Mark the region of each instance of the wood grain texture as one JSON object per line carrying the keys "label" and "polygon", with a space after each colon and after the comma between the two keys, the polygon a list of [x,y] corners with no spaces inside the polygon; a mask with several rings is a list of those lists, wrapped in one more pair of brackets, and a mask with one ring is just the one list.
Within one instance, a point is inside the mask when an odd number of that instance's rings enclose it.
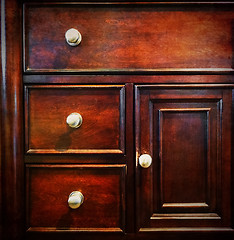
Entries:
{"label": "wood grain texture", "polygon": [[[157,1],[127,2],[122,0],[100,2],[92,0],[88,4],[82,1],[50,0],[51,4],[46,0],[1,0],[1,15],[1,128],[0,199],[2,210],[4,240],[73,240],[77,239],[88,240],[153,240],[157,239],[176,240],[188,239],[193,240],[234,240],[234,207],[233,123],[234,106],[233,36],[234,2],[174,1]],[[74,132],[68,132],[72,139],[62,137],[59,145],[54,144],[59,130],[68,130],[60,126],[66,118],[53,125],[67,110],[79,107],[81,101],[89,119],[88,133],[81,136],[89,138],[84,141],[81,149]],[[74,185],[79,185],[87,193],[79,215],[67,208],[67,197]],[[81,45],[76,48],[69,47],[64,40],[65,31],[71,27],[76,27],[81,31],[83,38]],[[154,160],[151,169],[141,169],[136,161],[141,153],[151,153]],[[23,101],[22,76],[26,90],[25,107],[26,113],[23,117]],[[26,3],[23,17],[21,14],[22,3]],[[26,167],[25,176],[23,172],[23,161]],[[105,113],[97,117],[99,110]],[[95,132],[101,132],[97,140]],[[28,138],[32,132],[36,138]],[[95,198],[98,192],[103,198]],[[77,100],[74,104],[70,104],[73,98]],[[106,148],[96,149],[103,144]],[[27,124],[23,127],[24,117]],[[104,127],[102,132],[97,126]],[[30,108],[30,96],[33,101]],[[26,131],[24,140],[24,127]],[[49,125],[49,130],[44,128]]]}
{"label": "wood grain texture", "polygon": [[[116,3],[116,4],[120,3],[125,4],[146,4],[153,5],[151,4],[162,5],[201,5],[201,2],[203,6],[206,5],[215,5],[213,4],[221,5],[225,3],[226,4],[233,4],[233,2],[231,1],[226,1],[214,0],[207,2],[209,1],[203,0],[196,0],[192,1],[186,0],[176,0],[172,1],[168,0],[160,1],[142,0],[143,1],[134,0],[130,1],[120,0],[115,0],[103,1],[95,0],[91,0],[87,2],[91,2],[101,4],[111,4]],[[72,1],[68,0],[50,0],[49,2],[55,2],[55,4],[61,4],[60,2],[64,3],[64,2],[69,4]],[[34,3],[38,3],[38,0],[24,0],[21,2],[27,3],[27,2],[31,3],[36,2]],[[43,4],[48,4],[48,1],[49,0],[41,0],[40,3]],[[82,3],[86,4],[87,3],[81,0],[77,0],[76,3]]]}
{"label": "wood grain texture", "polygon": [[[31,153],[102,153],[124,154],[125,150],[125,92],[123,85],[101,86],[57,86],[27,86],[25,90],[25,95],[26,103],[25,107],[26,111],[26,152]],[[82,125],[76,129],[69,127],[66,122],[67,116],[73,112],[77,112],[81,114],[83,119]]]}
{"label": "wood grain texture", "polygon": [[[125,174],[126,169],[125,165],[47,165],[27,165],[27,226],[29,231],[54,231],[58,230],[97,231],[124,231],[125,227]],[[68,197],[72,191],[80,191],[84,196],[84,203],[77,209],[70,209],[67,203]]]}
{"label": "wood grain texture", "polygon": [[126,192],[126,214],[126,232],[130,233],[135,232],[136,224],[136,220],[135,220],[137,217],[135,209],[135,199],[136,201],[135,189],[136,185],[135,184],[135,161],[134,163],[135,155],[135,148],[134,139],[135,135],[134,122],[134,85],[131,83],[127,83],[126,86],[126,153],[127,161],[126,159],[127,166],[127,170],[126,185],[128,190]]}
{"label": "wood grain texture", "polygon": [[19,1],[15,0],[9,1],[1,0],[1,76],[0,80],[1,92],[1,144],[1,184],[0,189],[2,196],[2,200],[1,205],[2,209],[1,216],[3,219],[2,225],[3,235],[1,239],[8,240],[17,240],[22,238],[24,228],[23,224],[24,220],[24,209],[23,204],[24,200],[23,191],[24,193],[23,176],[23,144],[22,139],[23,133],[22,129],[23,121],[22,80],[22,54],[22,40],[21,38],[22,34],[21,7]]}
{"label": "wood grain texture", "polygon": [[[1,189],[0,191],[0,238],[3,239],[3,212],[2,205],[3,207],[2,200],[2,191]],[[3,162],[2,155],[2,137],[0,137],[0,174],[0,188],[2,189],[3,188],[2,175],[2,160]],[[1,18],[1,23],[5,21],[5,5],[3,1],[2,1],[0,6]],[[2,77],[2,67],[3,69],[2,62],[2,56],[5,56],[5,54],[3,50],[2,49],[2,45],[4,44],[2,40],[4,38],[1,38],[1,42],[0,55],[1,53],[0,64],[1,68],[0,69],[1,79]],[[3,28],[2,30],[2,25],[0,26],[1,36],[5,36]],[[0,98],[0,108],[2,111],[2,98]],[[1,116],[0,118],[0,126],[2,126],[2,118]],[[0,129],[0,136],[2,136],[2,127]],[[2,112],[1,111],[1,115],[2,117]]]}
{"label": "wood grain texture", "polygon": [[177,229],[181,227],[231,227],[231,211],[230,198],[232,193],[227,194],[228,190],[224,190],[230,183],[230,171],[229,167],[231,162],[230,153],[230,147],[228,143],[224,145],[224,141],[230,140],[230,125],[231,115],[229,111],[229,106],[231,102],[230,90],[210,90],[194,88],[190,90],[183,89],[178,84],[173,90],[169,84],[166,89],[159,89],[155,86],[140,86],[136,88],[136,148],[138,156],[144,153],[153,155],[153,165],[148,169],[138,168],[139,183],[137,208],[141,218],[137,221],[141,231],[160,228],[173,228]]}
{"label": "wood grain texture", "polygon": [[[170,71],[174,69],[232,69],[233,59],[232,53],[233,25],[234,14],[230,7],[224,10],[220,7],[204,9],[182,6],[158,7],[154,6],[122,5],[77,5],[39,6],[26,4],[25,11],[25,71],[32,71],[99,71],[119,71],[166,69]],[[65,43],[64,34],[71,27],[77,28],[84,38],[78,47],[70,47]]]}
{"label": "wood grain texture", "polygon": [[217,204],[217,197],[219,194],[216,184],[218,180],[216,175],[221,167],[218,156],[216,152],[220,151],[220,139],[216,136],[220,135],[221,127],[220,122],[221,116],[221,104],[219,99],[210,100],[209,104],[202,102],[207,101],[202,99],[197,103],[192,102],[188,103],[184,99],[179,103],[164,103],[154,104],[154,114],[157,124],[153,128],[157,130],[156,139],[158,138],[159,144],[155,144],[155,148],[159,150],[159,157],[157,161],[155,181],[157,184],[154,189],[157,194],[157,206],[154,211],[165,212],[163,213],[188,212],[198,213],[205,212],[216,212],[220,210]]}
{"label": "wood grain texture", "polygon": [[197,208],[201,212],[200,205],[204,208],[208,207],[208,203],[211,197],[206,195],[210,193],[209,174],[207,170],[210,163],[208,152],[210,147],[209,145],[210,141],[210,130],[209,121],[210,109],[193,108],[189,108],[181,109],[180,104],[171,108],[162,109],[163,105],[156,109],[154,113],[157,117],[159,113],[159,132],[160,150],[159,154],[161,159],[160,167],[157,174],[161,171],[160,189],[155,189],[161,198],[160,208],[165,211],[174,212],[176,208]]}
{"label": "wood grain texture", "polygon": [[119,84],[132,83],[139,84],[143,83],[150,84],[158,84],[156,83],[167,84],[179,83],[181,84],[186,83],[199,84],[197,83],[204,84],[208,83],[213,84],[217,84],[218,88],[220,86],[218,84],[230,84],[234,83],[234,75],[221,75],[220,73],[216,75],[186,75],[185,76],[183,72],[182,75],[169,74],[163,75],[104,75],[46,75],[24,75],[23,78],[25,84],[95,84]]}
{"label": "wood grain texture", "polygon": [[[83,240],[88,240],[92,239],[99,240],[104,239],[102,240],[107,240],[111,239],[116,240],[140,240],[144,239],[151,240],[155,240],[155,238],[174,240],[176,235],[178,239],[205,240],[219,240],[223,238],[228,240],[232,240],[232,233],[230,230],[226,229],[221,230],[218,232],[210,228],[207,228],[200,232],[195,229],[184,228],[180,231],[176,231],[173,229],[164,229],[163,232],[153,232],[155,233],[145,231],[138,234],[130,234],[123,236],[117,234],[109,233],[104,234],[92,233],[86,234],[79,233],[79,237]],[[35,233],[31,232],[30,235],[28,233],[26,240],[32,239],[37,240],[41,240],[42,238],[45,240],[64,240],[66,239],[77,240],[77,233],[70,233],[64,232],[66,233],[49,234],[45,235],[44,233]]]}
{"label": "wood grain texture", "polygon": [[[231,180],[231,202],[234,203],[234,187],[233,189],[234,183],[234,176],[233,178],[234,174],[234,148],[232,147],[231,148],[231,177],[232,175]],[[234,126],[234,92],[232,88],[232,98],[231,115],[232,113],[231,126],[232,131],[231,134],[231,146],[233,146],[234,146],[234,130],[233,132]],[[231,212],[232,220],[232,224],[231,226],[234,230],[234,220],[233,222],[234,216],[234,208],[232,208]]]}

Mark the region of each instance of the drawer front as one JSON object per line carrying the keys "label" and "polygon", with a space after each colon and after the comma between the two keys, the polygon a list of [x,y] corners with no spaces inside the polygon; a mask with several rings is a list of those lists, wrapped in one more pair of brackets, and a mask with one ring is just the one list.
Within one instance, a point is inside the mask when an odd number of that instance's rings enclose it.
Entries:
{"label": "drawer front", "polygon": [[[121,85],[117,86],[41,86],[25,86],[25,143],[26,153],[87,153],[123,154],[125,150],[125,142],[124,138],[125,134],[125,87]],[[76,128],[70,127],[67,123],[67,117],[73,113],[79,113],[82,118],[82,123],[80,127]]]}
{"label": "drawer front", "polygon": [[[124,199],[125,197],[125,173],[126,169],[125,165],[75,165],[59,165],[27,165],[27,227],[28,231],[51,231],[55,230],[92,231],[113,231],[120,232],[124,231],[125,207]],[[68,199],[71,192],[80,191],[84,197],[84,201],[77,209],[73,209],[68,206]]]}
{"label": "drawer front", "polygon": [[[104,4],[50,5],[42,5],[42,6],[26,4],[24,13],[25,31],[25,71],[82,71],[86,72],[105,71],[148,71],[152,70],[163,71],[190,69],[207,69],[213,71],[231,69],[233,64],[232,48],[234,12],[232,8],[226,9],[220,6],[211,8],[205,7],[201,8],[187,5],[144,5]],[[71,28],[75,28],[82,34],[82,42],[74,48],[66,43],[65,36],[66,31]]]}

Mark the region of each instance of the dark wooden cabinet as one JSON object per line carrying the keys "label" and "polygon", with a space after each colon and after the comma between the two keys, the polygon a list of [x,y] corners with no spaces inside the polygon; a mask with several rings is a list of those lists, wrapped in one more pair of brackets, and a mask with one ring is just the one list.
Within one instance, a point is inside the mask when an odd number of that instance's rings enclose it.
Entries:
{"label": "dark wooden cabinet", "polygon": [[[4,240],[79,239],[85,240],[96,239],[130,240],[163,239],[168,240],[189,239],[193,240],[234,239],[234,217],[233,118],[234,114],[233,41],[234,4],[230,2],[147,1],[77,2],[65,1],[1,0],[1,122],[0,201],[1,219],[0,238]],[[64,34],[73,27],[81,33],[82,39],[78,46],[70,46]]]}

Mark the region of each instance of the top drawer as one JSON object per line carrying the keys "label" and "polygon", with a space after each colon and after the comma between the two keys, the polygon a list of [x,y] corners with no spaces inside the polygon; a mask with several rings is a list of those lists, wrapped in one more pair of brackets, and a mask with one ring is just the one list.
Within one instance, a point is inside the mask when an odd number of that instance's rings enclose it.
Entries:
{"label": "top drawer", "polygon": [[[24,9],[25,37],[24,49],[25,53],[25,71],[30,72],[70,71],[79,72],[154,71],[204,71],[231,71],[233,63],[233,31],[234,13],[233,8],[226,9],[220,5],[216,6],[201,5],[201,7],[187,5],[131,4],[104,4],[42,5],[26,4]],[[79,30],[82,36],[82,41],[77,47],[68,46],[65,39],[65,32],[71,28],[75,28]]]}

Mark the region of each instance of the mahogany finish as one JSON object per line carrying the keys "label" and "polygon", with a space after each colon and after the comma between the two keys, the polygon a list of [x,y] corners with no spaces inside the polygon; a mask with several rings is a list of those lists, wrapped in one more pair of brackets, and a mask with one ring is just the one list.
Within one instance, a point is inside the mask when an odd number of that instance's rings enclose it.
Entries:
{"label": "mahogany finish", "polygon": [[[172,240],[207,240],[234,239],[234,163],[232,146],[234,137],[233,123],[234,115],[233,40],[234,4],[230,2],[179,1],[173,2],[131,1],[96,2],[48,0],[1,0],[1,116],[0,201],[1,205],[0,238],[4,240],[57,240],[74,239],[153,240],[159,239]],[[67,46],[64,33],[73,26],[81,32],[83,39],[78,47]],[[76,210],[69,208],[67,202],[69,194],[76,190],[84,193],[84,203]],[[83,123],[79,129],[72,129],[66,125],[66,117],[73,112],[79,112],[83,117]],[[151,154],[153,161],[149,168],[143,169],[138,163],[139,156],[144,153]]]}
{"label": "mahogany finish", "polygon": [[[125,150],[125,99],[124,86],[86,86],[54,86],[26,86],[25,91],[25,113],[26,121],[25,130],[26,142],[25,144],[27,153],[109,153],[124,154]],[[67,115],[75,112],[80,113],[83,119],[82,125],[76,129],[69,127],[66,122]]]}
{"label": "mahogany finish", "polygon": [[[124,231],[125,221],[125,176],[126,166],[122,165],[111,165],[107,166],[93,165],[51,165],[27,165],[27,191],[28,195],[27,200],[28,213],[27,218],[27,225],[28,231],[45,231],[49,229],[68,231],[68,230],[79,231]],[[68,197],[72,191],[80,191],[84,196],[84,203],[77,209],[70,209],[67,203]]]}
{"label": "mahogany finish", "polygon": [[2,210],[0,218],[2,218],[1,226],[3,239],[21,239],[24,231],[24,193],[23,154],[23,108],[22,87],[23,83],[22,76],[22,41],[21,37],[22,23],[22,7],[19,1],[9,1],[1,0],[1,76],[0,80],[1,98],[1,114],[0,112],[1,120],[1,169],[0,167],[1,175],[1,184],[0,188],[2,199]]}
{"label": "mahogany finish", "polygon": [[169,84],[166,89],[159,86],[137,86],[136,91],[137,106],[136,111],[136,126],[137,130],[136,139],[137,154],[150,153],[153,157],[153,165],[151,170],[138,168],[140,187],[138,191],[139,200],[138,213],[141,217],[139,225],[141,231],[152,228],[206,227],[219,228],[224,227],[231,230],[231,219],[230,186],[231,174],[230,170],[231,162],[230,156],[231,126],[231,114],[229,106],[232,101],[232,90],[195,88],[191,89],[178,85],[172,89]]}
{"label": "mahogany finish", "polygon": [[[25,33],[25,72],[50,71],[119,71],[131,71],[153,69],[213,69],[217,68],[224,69],[231,69],[233,64],[232,55],[232,34],[234,13],[232,9],[212,8],[206,8],[178,6],[158,6],[118,5],[111,7],[105,4],[92,5],[80,4],[71,6],[67,5],[26,5],[24,13]],[[65,43],[64,34],[71,27],[76,28],[80,31],[83,37],[80,45],[74,48]]]}
{"label": "mahogany finish", "polygon": [[142,84],[140,83],[156,84],[154,83],[166,84],[171,83],[169,84],[177,83],[182,84],[186,83],[201,84],[212,84],[216,83],[217,89],[220,85],[218,84],[229,84],[228,87],[234,82],[234,76],[229,74],[219,75],[222,73],[217,71],[215,76],[214,73],[207,75],[205,74],[201,75],[201,72],[197,73],[193,75],[187,75],[183,72],[179,72],[179,75],[175,75],[175,71],[173,74],[165,73],[162,75],[152,75],[152,72],[146,72],[142,75],[97,75],[36,75],[24,75],[24,84],[33,84],[37,83],[44,84],[93,84],[95,81],[95,84],[110,84],[117,83],[115,84],[131,83]]}

